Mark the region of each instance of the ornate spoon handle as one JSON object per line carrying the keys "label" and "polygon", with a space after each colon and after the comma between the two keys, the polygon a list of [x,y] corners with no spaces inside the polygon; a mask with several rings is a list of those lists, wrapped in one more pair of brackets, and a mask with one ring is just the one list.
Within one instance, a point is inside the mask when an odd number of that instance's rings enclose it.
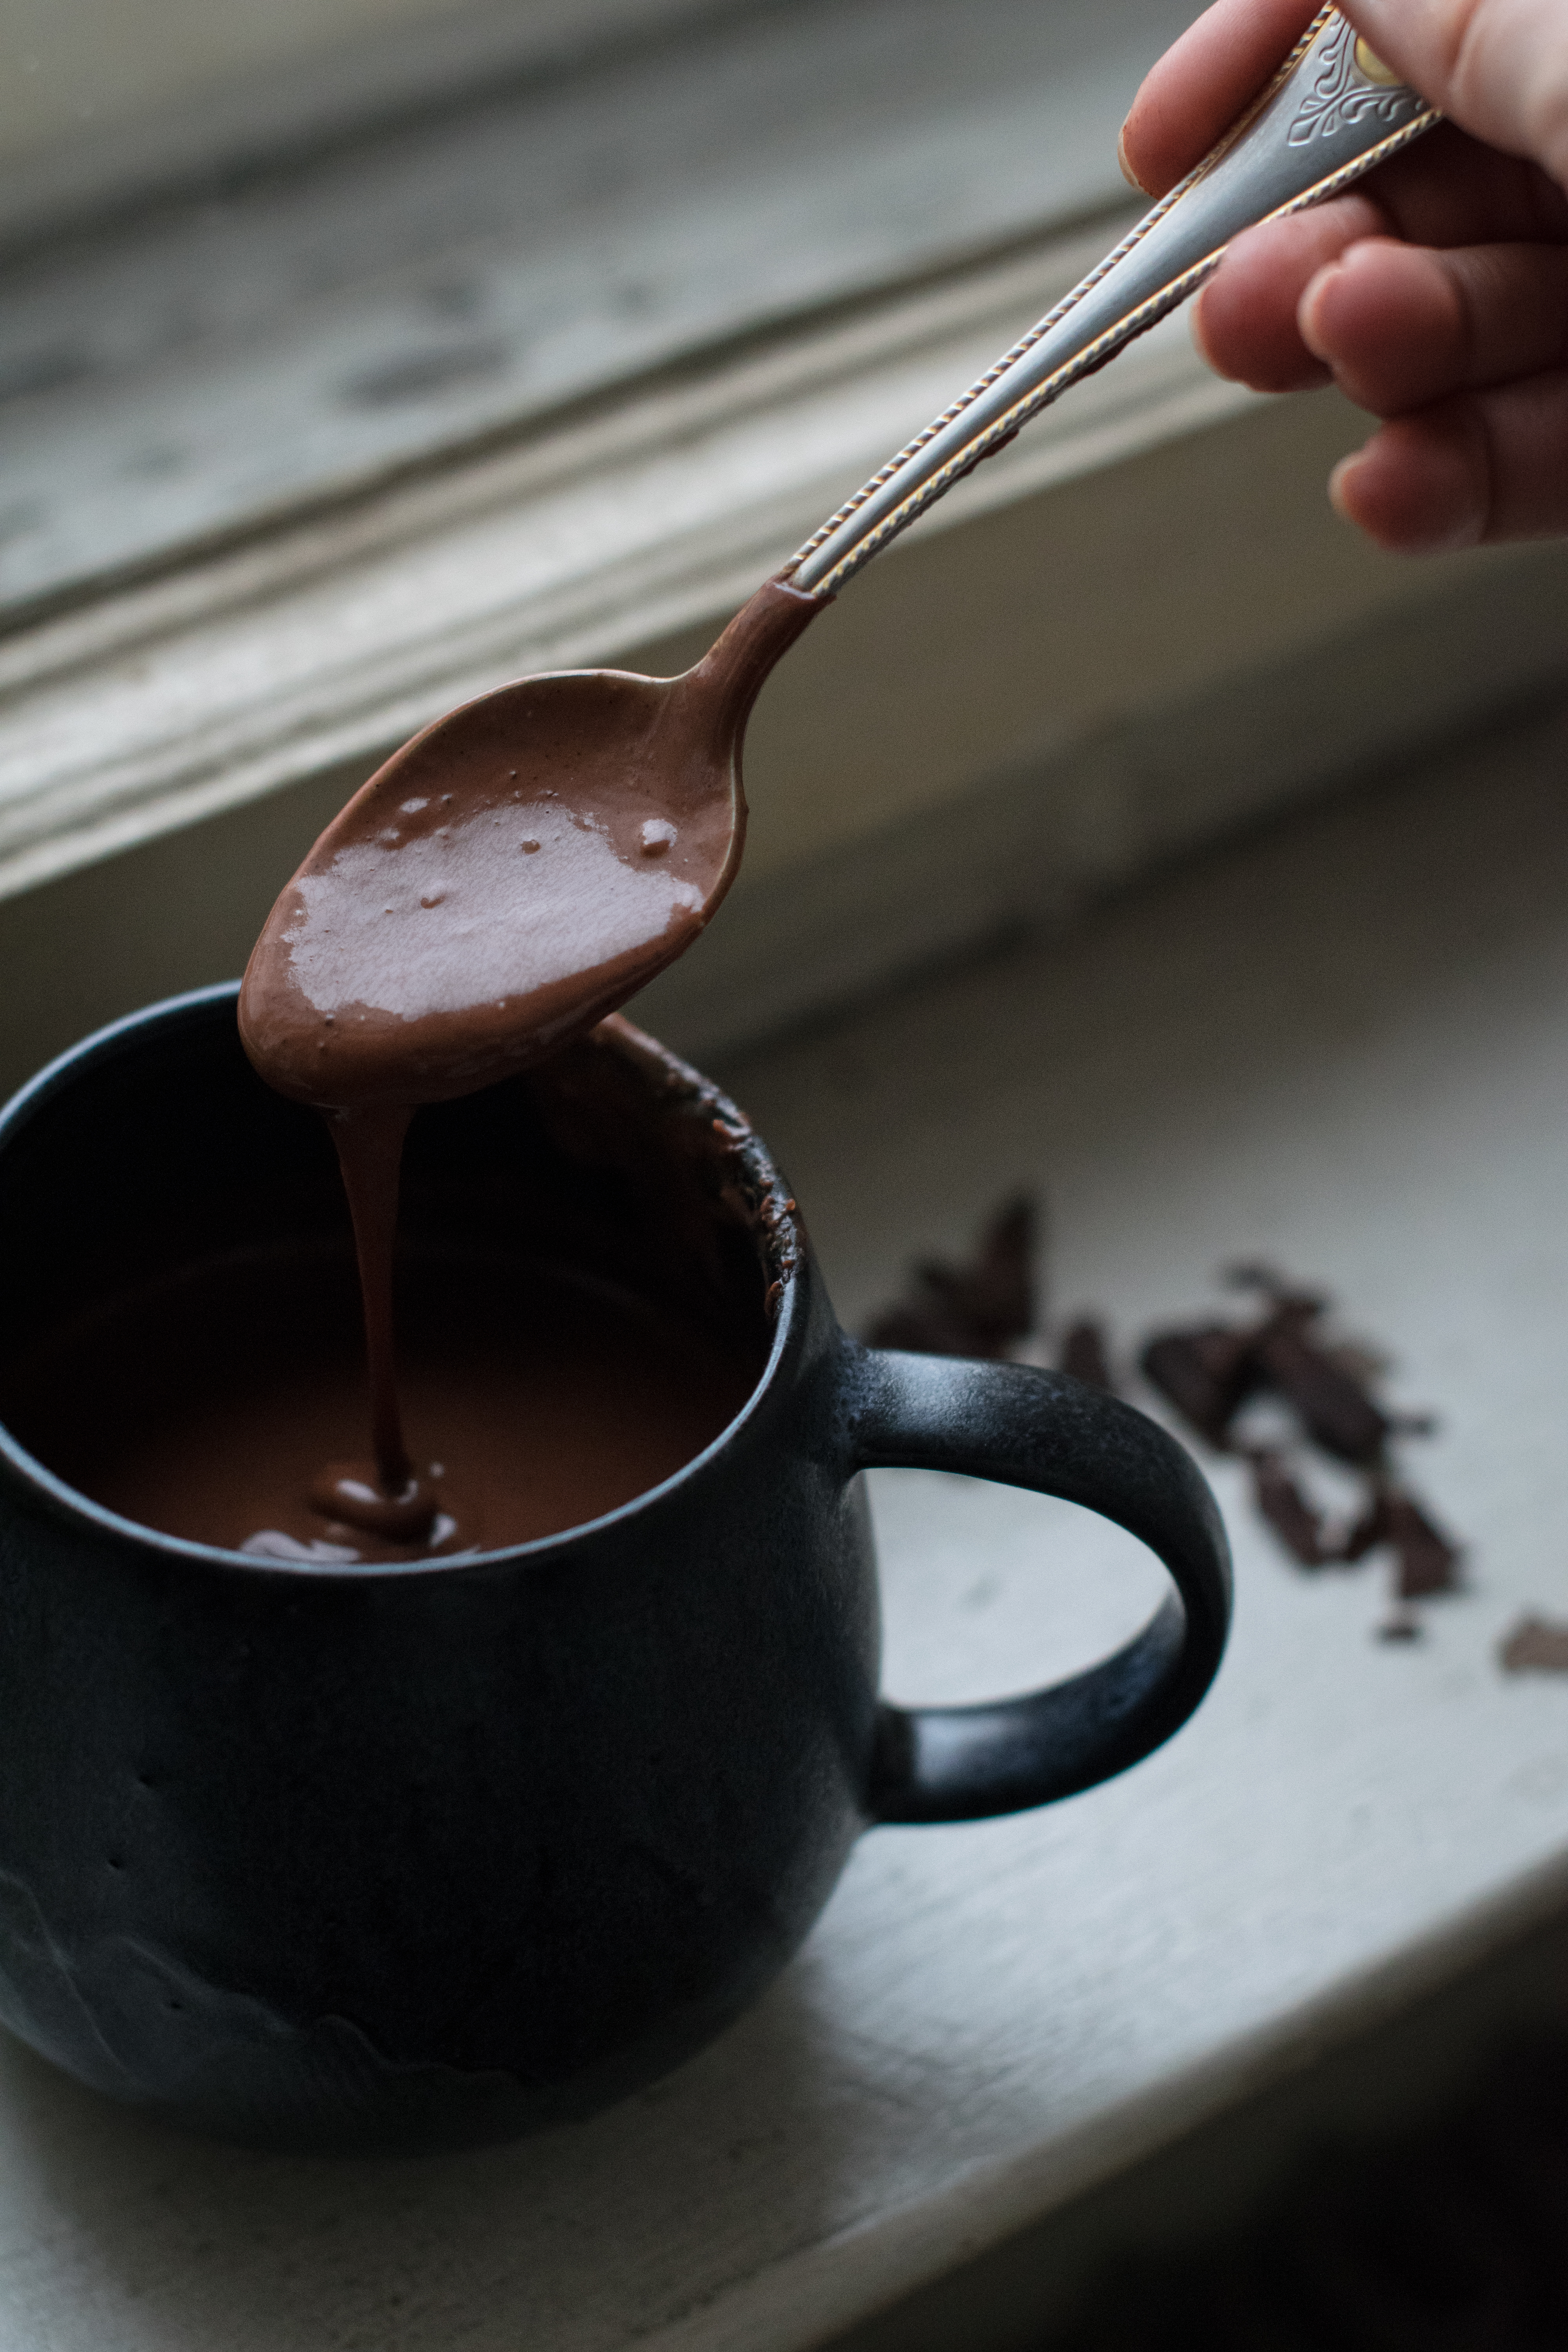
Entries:
{"label": "ornate spoon handle", "polygon": [[1229,240],[1247,226],[1325,201],[1424,132],[1441,118],[1417,93],[1397,81],[1332,5],[1323,7],[1274,79],[1196,168],[1140,221],[1121,243],[990,370],[869,481],[800,549],[786,576],[800,590],[834,594],[936,499],[1076,382],[1100,367],[1193,292],[1216,267]]}

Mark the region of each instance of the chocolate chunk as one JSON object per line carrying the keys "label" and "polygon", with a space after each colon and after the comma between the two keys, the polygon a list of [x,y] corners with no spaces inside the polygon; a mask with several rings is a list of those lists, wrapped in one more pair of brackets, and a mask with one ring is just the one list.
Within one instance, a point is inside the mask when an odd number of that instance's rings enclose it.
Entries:
{"label": "chocolate chunk", "polygon": [[1114,1384],[1110,1369],[1104,1328],[1099,1321],[1088,1318],[1077,1320],[1068,1328],[1062,1343],[1059,1366],[1063,1372],[1089,1385],[1114,1394]]}
{"label": "chocolate chunk", "polygon": [[1305,1568],[1320,1568],[1338,1556],[1333,1547],[1325,1543],[1322,1515],[1311,1505],[1277,1452],[1260,1447],[1248,1455],[1253,1474],[1254,1497],[1258,1510],[1295,1559]]}
{"label": "chocolate chunk", "polygon": [[1146,1343],[1138,1361],[1146,1378],[1199,1433],[1218,1447],[1226,1444],[1230,1420],[1258,1380],[1251,1349],[1251,1335],[1218,1324],[1159,1332]]}
{"label": "chocolate chunk", "polygon": [[1340,1555],[1348,1564],[1362,1560],[1373,1549],[1388,1546],[1395,1552],[1394,1594],[1403,1602],[1457,1590],[1461,1553],[1409,1494],[1386,1485],[1376,1487],[1366,1508],[1347,1534]]}
{"label": "chocolate chunk", "polygon": [[1387,1524],[1384,1496],[1381,1490],[1374,1490],[1367,1507],[1351,1527],[1341,1548],[1340,1557],[1346,1564],[1356,1564],[1387,1539]]}
{"label": "chocolate chunk", "polygon": [[889,1307],[879,1313],[866,1328],[865,1338],[870,1346],[917,1352],[965,1356],[990,1355],[993,1349],[976,1345],[973,1327],[963,1318],[949,1314],[940,1301],[917,1299]]}
{"label": "chocolate chunk", "polygon": [[972,1260],[957,1265],[935,1259],[921,1262],[914,1267],[909,1296],[875,1316],[865,1335],[871,1345],[984,1358],[1002,1358],[1034,1328],[1036,1304],[1036,1210],[1029,1196],[1018,1195],[1004,1203],[984,1228]]}
{"label": "chocolate chunk", "polygon": [[1354,1466],[1366,1466],[1379,1460],[1392,1423],[1342,1362],[1314,1341],[1305,1327],[1319,1310],[1316,1301],[1289,1300],[1279,1306],[1253,1340],[1253,1358],[1263,1379],[1291,1405],[1314,1442],[1337,1458]]}
{"label": "chocolate chunk", "polygon": [[1536,1672],[1568,1675],[1568,1625],[1527,1613],[1499,1645],[1498,1656],[1504,1670],[1511,1674]]}
{"label": "chocolate chunk", "polygon": [[1458,1589],[1460,1553],[1409,1495],[1394,1491],[1384,1497],[1384,1540],[1394,1548],[1397,1560],[1395,1593],[1402,1601],[1426,1598]]}
{"label": "chocolate chunk", "polygon": [[1343,1343],[1329,1345],[1317,1339],[1310,1329],[1331,1302],[1324,1294],[1292,1288],[1274,1268],[1246,1263],[1226,1270],[1231,1285],[1263,1292],[1272,1309],[1252,1336],[1252,1349],[1258,1373],[1297,1412],[1313,1441],[1336,1458],[1358,1467],[1375,1464],[1394,1425],[1373,1401],[1367,1385],[1377,1360]]}

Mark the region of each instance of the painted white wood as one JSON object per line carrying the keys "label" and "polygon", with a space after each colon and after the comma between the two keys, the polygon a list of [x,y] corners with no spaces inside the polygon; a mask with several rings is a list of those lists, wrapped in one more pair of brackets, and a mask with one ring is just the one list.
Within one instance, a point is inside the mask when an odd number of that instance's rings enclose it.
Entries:
{"label": "painted white wood", "polygon": [[721,0],[274,0],[263,10],[240,0],[9,0],[5,23],[7,71],[0,80],[0,234],[41,225],[93,202],[134,195],[196,171],[228,167],[310,136],[341,132],[400,106],[423,103],[492,75],[534,71],[615,37],[648,31],[726,5]]}
{"label": "painted white wood", "polygon": [[[1114,230],[1100,228],[792,340],[784,349],[742,355],[540,436],[516,453],[477,459],[336,517],[320,519],[0,640],[0,892],[12,890],[357,756],[369,761],[452,704],[521,672],[595,660],[699,618],[719,618],[752,590],[879,461],[1072,282]],[[1172,320],[963,485],[920,527],[940,530],[1242,409],[1250,396],[1207,375]]]}
{"label": "painted white wood", "polygon": [[848,0],[848,5],[729,8],[663,43],[608,52],[581,72],[479,88],[468,102],[167,207],[130,212],[0,269],[6,401],[0,415],[0,601],[18,606],[383,478],[715,342],[723,342],[1117,205],[1126,194],[1115,165],[1115,131],[1142,70],[1192,12],[1187,0],[1146,0],[1108,15],[1087,0],[992,0],[958,13],[933,0]]}
{"label": "painted white wood", "polygon": [[[889,1295],[912,1252],[959,1247],[1004,1187],[1042,1182],[1053,1204],[1057,1303],[1107,1311],[1120,1338],[1209,1302],[1212,1270],[1239,1252],[1265,1252],[1343,1295],[1356,1325],[1395,1351],[1394,1394],[1442,1414],[1441,1434],[1408,1451],[1411,1475],[1469,1546],[1467,1592],[1429,1609],[1424,1643],[1392,1648],[1371,1638],[1384,1605],[1372,1575],[1300,1577],[1257,1529],[1231,1474],[1216,1477],[1237,1546],[1239,1604],[1234,1650],[1200,1716],[1168,1748],[1113,1785],[1038,1815],[972,1827],[878,1832],[864,1842],[808,1947],[762,2005],[706,2055],[617,2112],[521,2147],[427,2164],[305,2165],[184,2143],[78,2092],[15,2048],[0,2053],[0,2347],[6,2352],[326,2352],[345,2345],[473,2352],[798,2352],[1397,2006],[1568,1894],[1568,1685],[1500,1675],[1494,1643],[1523,1607],[1568,1617],[1568,1533],[1560,1439],[1568,1379],[1568,863],[1561,715],[1147,888],[1080,932],[871,1006],[806,1040],[723,1070],[789,1169],[847,1319]],[[1061,1510],[950,1479],[881,1477],[874,1492],[889,1592],[889,1688],[906,1698],[973,1695],[1071,1664],[1131,1622],[1146,1579],[1131,1550]]]}

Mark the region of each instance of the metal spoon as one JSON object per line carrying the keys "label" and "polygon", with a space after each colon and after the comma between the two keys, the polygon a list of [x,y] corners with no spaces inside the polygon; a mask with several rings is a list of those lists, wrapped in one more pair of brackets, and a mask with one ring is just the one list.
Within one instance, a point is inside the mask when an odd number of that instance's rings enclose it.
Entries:
{"label": "metal spoon", "polygon": [[1438,113],[1393,75],[1331,6],[1316,18],[1275,78],[1202,163],[1075,289],[846,504],[747,604],[700,664],[674,680],[588,670],[531,677],[478,698],[426,728],[369,781],[321,838],[268,918],[246,976],[239,1018],[247,1047],[264,1076],[291,1096],[343,1108],[438,1099],[471,1090],[536,1058],[624,1002],[688,946],[721,901],[739,865],[746,820],[740,759],[746,720],[765,676],[819,610],[924,509],[1078,380],[1098,368],[1200,286],[1241,229],[1328,199],[1436,123]]}

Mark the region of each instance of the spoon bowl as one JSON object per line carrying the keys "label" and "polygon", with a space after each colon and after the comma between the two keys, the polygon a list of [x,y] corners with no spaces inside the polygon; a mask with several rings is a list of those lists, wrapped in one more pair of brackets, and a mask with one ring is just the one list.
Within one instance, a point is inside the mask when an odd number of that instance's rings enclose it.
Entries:
{"label": "spoon bowl", "polygon": [[251,956],[240,999],[240,1034],[261,1076],[293,1098],[350,1111],[458,1097],[528,1065],[618,1006],[682,952],[721,904],[740,863],[746,821],[741,752],[748,714],[770,669],[828,600],[773,580],[759,590],[699,665],[673,679],[594,669],[531,677],[479,698],[434,722],[395,754],[342,809],[281,894]]}

